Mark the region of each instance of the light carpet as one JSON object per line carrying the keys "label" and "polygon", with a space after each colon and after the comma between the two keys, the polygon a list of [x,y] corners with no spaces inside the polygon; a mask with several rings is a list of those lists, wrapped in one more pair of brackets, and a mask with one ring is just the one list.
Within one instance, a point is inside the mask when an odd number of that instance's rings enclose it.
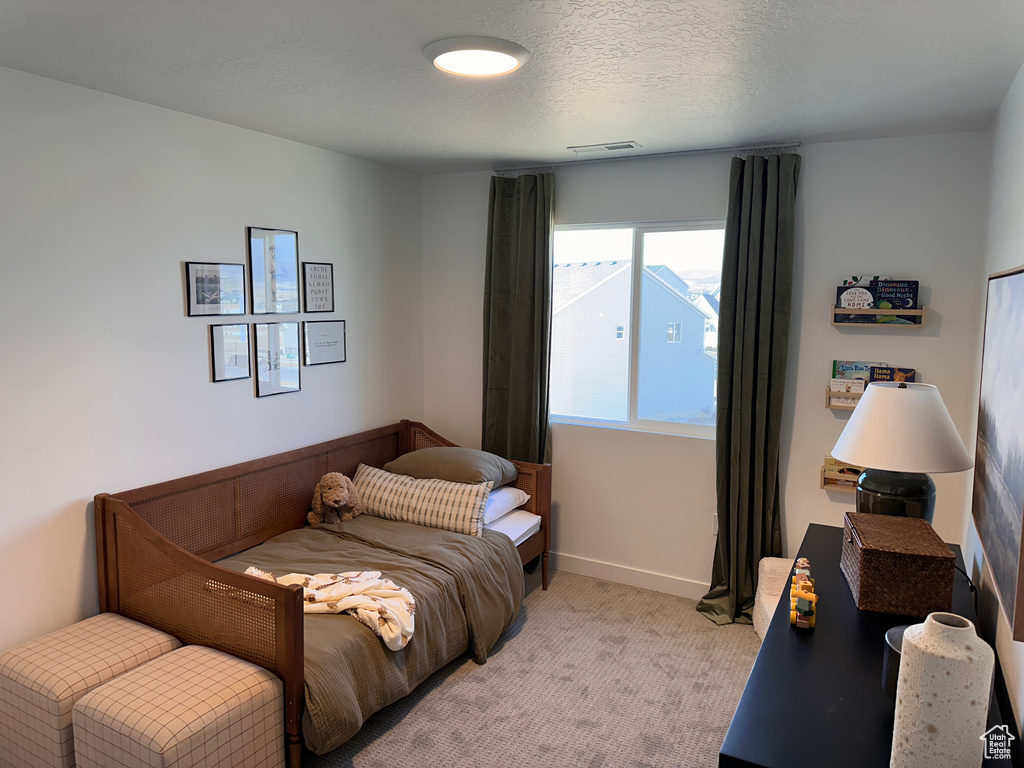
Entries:
{"label": "light carpet", "polygon": [[553,572],[547,592],[539,588],[539,572],[527,575],[527,595],[521,615],[505,633],[484,666],[463,656],[433,675],[409,696],[371,717],[352,740],[325,756],[304,753],[303,768],[367,768],[382,766],[448,768],[511,768],[521,766],[612,768],[672,768],[713,766],[760,644],[751,625],[717,626],[695,611],[695,601],[563,572]]}

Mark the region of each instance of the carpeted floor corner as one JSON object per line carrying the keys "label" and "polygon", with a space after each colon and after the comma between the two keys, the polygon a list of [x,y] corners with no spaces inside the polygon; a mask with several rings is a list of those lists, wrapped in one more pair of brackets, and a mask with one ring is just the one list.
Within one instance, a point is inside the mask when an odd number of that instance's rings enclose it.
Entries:
{"label": "carpeted floor corner", "polygon": [[527,576],[527,595],[522,613],[504,635],[484,666],[462,657],[436,673],[407,698],[375,714],[352,740],[326,756],[304,755],[303,765],[309,768],[371,768],[377,766],[449,768],[510,768],[522,766],[609,768],[680,768],[713,766],[760,643],[751,625],[717,626],[696,612],[695,601],[563,572],[553,572],[547,592],[540,589],[539,572]]}

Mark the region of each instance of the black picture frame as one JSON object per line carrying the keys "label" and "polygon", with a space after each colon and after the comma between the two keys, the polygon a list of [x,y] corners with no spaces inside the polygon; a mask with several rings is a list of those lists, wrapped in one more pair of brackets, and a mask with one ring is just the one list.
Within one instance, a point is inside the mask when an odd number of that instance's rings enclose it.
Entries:
{"label": "black picture frame", "polygon": [[258,398],[301,391],[299,325],[298,321],[286,322],[254,323],[253,343],[256,365],[255,390]]}
{"label": "black picture frame", "polygon": [[303,262],[303,289],[304,311],[308,313],[330,313],[335,311],[333,276],[333,263]]}
{"label": "black picture frame", "polygon": [[252,315],[281,314],[297,314],[300,310],[300,301],[298,241],[298,232],[288,230],[247,227],[247,251],[248,255]]}
{"label": "black picture frame", "polygon": [[187,316],[212,316],[245,315],[245,268],[244,264],[228,263],[185,262],[186,308]]}
{"label": "black picture frame", "polygon": [[342,320],[324,320],[320,321],[304,321],[303,326],[303,345],[304,353],[303,357],[304,365],[308,366],[339,363],[343,363],[347,361],[346,338],[346,322]]}
{"label": "black picture frame", "polygon": [[251,378],[251,360],[249,338],[249,325],[244,323],[210,325],[211,375],[213,383]]}

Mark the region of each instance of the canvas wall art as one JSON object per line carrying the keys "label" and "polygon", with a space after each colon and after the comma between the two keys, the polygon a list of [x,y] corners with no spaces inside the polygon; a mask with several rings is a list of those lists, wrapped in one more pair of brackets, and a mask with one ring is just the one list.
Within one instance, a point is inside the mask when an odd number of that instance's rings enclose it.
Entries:
{"label": "canvas wall art", "polygon": [[1022,522],[1024,515],[1024,396],[1024,349],[1020,341],[1024,336],[1024,266],[1017,269],[990,276],[988,286],[972,511],[987,560],[992,571],[1002,607],[1012,628],[1014,640],[1024,640],[1024,581],[1021,574]]}

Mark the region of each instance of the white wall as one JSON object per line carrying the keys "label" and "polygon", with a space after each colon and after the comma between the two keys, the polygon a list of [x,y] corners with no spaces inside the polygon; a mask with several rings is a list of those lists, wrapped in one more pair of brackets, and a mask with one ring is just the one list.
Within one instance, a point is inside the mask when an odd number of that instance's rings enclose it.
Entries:
{"label": "white wall", "polygon": [[[993,144],[987,249],[985,255],[983,277],[1024,265],[1024,121],[1024,68],[1017,75],[999,111],[993,131]],[[1013,641],[1010,625],[1000,607],[998,593],[994,586],[973,521],[968,513],[966,523],[968,561],[972,567],[974,580],[981,586],[981,619],[983,635],[996,646],[1013,705],[1018,727],[1024,717],[1024,643]],[[979,303],[983,302],[987,286],[983,279],[979,283]],[[982,327],[979,323],[976,340],[979,350],[982,342]],[[980,381],[980,371],[976,377],[976,386]],[[977,385],[974,396],[977,403]],[[968,445],[973,450],[973,442]]]}
{"label": "white wall", "polygon": [[[919,369],[925,382],[937,384],[962,435],[970,438],[976,406],[974,388],[980,309],[978,293],[984,240],[990,145],[987,132],[869,141],[804,145],[799,195],[794,308],[784,421],[782,474],[784,539],[789,553],[794,553],[811,521],[840,526],[843,512],[853,508],[853,495],[820,491],[818,473],[824,456],[838,438],[846,416],[823,407],[832,359],[878,359]],[[714,544],[710,521],[715,510],[714,443],[708,440],[555,424],[553,472],[553,543],[557,567],[679,594],[700,597],[709,582]],[[425,355],[424,379],[440,383],[427,391],[425,410],[441,433],[477,435],[479,428],[480,317],[486,216],[478,216],[487,195],[486,173],[430,177],[424,179],[423,217],[426,223],[443,214],[446,226],[424,229],[424,275],[444,274],[457,281],[449,290],[424,295],[426,338],[458,326],[475,344],[446,350],[443,366],[438,356]],[[726,212],[729,156],[707,155],[562,167],[556,170],[555,217],[558,224],[723,217]],[[929,326],[924,330],[845,331],[831,327],[829,309],[837,282],[845,274],[878,269],[895,277],[918,278],[932,312]],[[937,530],[949,541],[961,542],[971,475],[938,476]],[[450,371],[473,376],[472,385],[440,386]]]}
{"label": "white wall", "polygon": [[[977,406],[975,372],[978,358],[977,337],[981,314],[977,287],[983,276],[981,264],[985,238],[990,141],[988,132],[807,145],[800,149],[803,159],[797,215],[798,229],[792,338],[783,444],[785,518],[789,551],[794,553],[809,522],[841,525],[843,511],[854,508],[854,494],[818,490],[820,462],[838,438],[850,412],[826,410],[823,399],[832,359],[875,360],[917,369],[920,381],[936,384],[967,447],[972,448]],[[829,324],[829,305],[834,302],[836,282],[844,275],[864,272],[921,281],[921,301],[929,307],[928,325],[922,329],[838,329]],[[933,525],[946,542],[963,541],[963,520],[970,503],[971,472],[934,476],[938,498]],[[879,439],[912,440],[913,436],[891,435]]]}
{"label": "white wall", "polygon": [[485,277],[486,235],[490,172],[426,176],[422,178],[423,234],[423,322],[425,423],[445,437],[463,446],[479,448],[481,441],[482,405],[483,293]]}
{"label": "white wall", "polygon": [[[0,259],[3,289],[0,382],[0,559],[6,576],[0,606],[0,650],[72,622],[96,610],[95,561],[90,502],[94,493],[122,490],[289,449],[422,414],[422,366],[419,178],[326,151],[0,68]],[[184,316],[183,261],[245,262],[245,226],[289,228],[299,231],[300,260],[334,263],[337,313],[312,318],[347,320],[349,363],[302,369],[302,392],[256,400],[250,380],[210,384],[208,319]]]}

